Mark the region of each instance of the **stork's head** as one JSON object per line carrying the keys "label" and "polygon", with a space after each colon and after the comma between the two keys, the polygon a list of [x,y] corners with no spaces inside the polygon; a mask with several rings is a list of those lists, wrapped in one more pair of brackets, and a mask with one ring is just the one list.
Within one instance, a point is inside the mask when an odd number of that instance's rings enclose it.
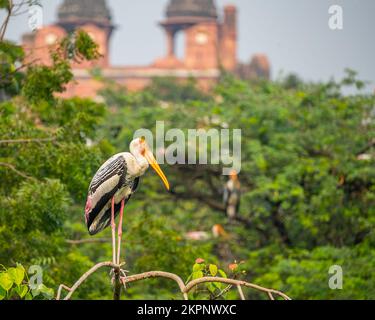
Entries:
{"label": "stork's head", "polygon": [[141,137],[136,139],[131,142],[130,147],[130,152],[134,155],[136,159],[144,159],[155,171],[159,176],[163,182],[167,190],[170,190],[170,186],[168,181],[166,177],[157,162],[149,147],[146,142],[145,138]]}

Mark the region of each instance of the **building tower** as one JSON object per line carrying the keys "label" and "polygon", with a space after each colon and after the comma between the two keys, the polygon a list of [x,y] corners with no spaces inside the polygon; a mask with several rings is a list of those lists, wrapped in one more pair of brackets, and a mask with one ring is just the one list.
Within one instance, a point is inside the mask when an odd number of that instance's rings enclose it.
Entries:
{"label": "building tower", "polygon": [[235,6],[231,5],[224,6],[224,17],[223,21],[221,25],[220,34],[220,63],[222,68],[226,70],[231,72],[235,71],[238,63],[237,58],[237,10]]}
{"label": "building tower", "polygon": [[[100,67],[109,67],[109,43],[112,32],[114,28],[111,21],[111,15],[105,0],[64,0],[58,10],[58,20],[57,25],[63,28],[67,32],[71,32],[79,28],[81,28],[87,32],[99,46],[99,51],[102,55],[102,58],[94,62],[95,66]],[[76,66],[83,68],[89,67],[90,63],[84,63]]]}
{"label": "building tower", "polygon": [[[170,0],[166,12],[166,19],[160,23],[165,30],[167,41],[167,55],[164,61],[166,66],[173,67],[173,62],[178,66],[182,65],[188,69],[216,69],[221,66],[229,70],[234,70],[236,63],[236,11],[234,6],[226,6],[223,25],[219,22],[216,6],[213,0]],[[180,31],[185,33],[185,52],[183,60],[179,64],[175,52],[175,36]]]}

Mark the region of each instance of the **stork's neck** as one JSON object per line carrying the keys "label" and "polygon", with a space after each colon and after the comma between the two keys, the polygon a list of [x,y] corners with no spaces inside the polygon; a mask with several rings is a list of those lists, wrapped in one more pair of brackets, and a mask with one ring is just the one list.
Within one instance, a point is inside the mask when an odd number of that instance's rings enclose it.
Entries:
{"label": "stork's neck", "polygon": [[144,175],[149,166],[148,161],[141,154],[137,153],[130,153],[131,157],[129,157],[128,166],[128,173],[134,177],[138,177]]}

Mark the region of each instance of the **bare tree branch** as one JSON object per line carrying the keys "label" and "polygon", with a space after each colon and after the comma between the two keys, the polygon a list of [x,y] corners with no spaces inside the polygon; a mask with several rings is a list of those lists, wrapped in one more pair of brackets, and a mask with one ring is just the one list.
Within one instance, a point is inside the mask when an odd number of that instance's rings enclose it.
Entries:
{"label": "bare tree branch", "polygon": [[60,300],[62,289],[64,289],[70,292],[71,290],[72,289],[68,287],[63,284],[61,284],[58,289],[57,296],[56,295],[56,300]]}
{"label": "bare tree branch", "polygon": [[61,295],[61,290],[64,289],[68,290],[69,292],[65,298],[63,299],[65,300],[69,300],[73,294],[79,287],[83,283],[94,273],[101,268],[106,267],[117,269],[121,268],[120,267],[119,265],[114,264],[111,262],[101,262],[103,263],[99,263],[94,266],[79,278],[77,282],[70,288],[62,284],[59,288],[58,291],[58,295],[55,300],[59,300]]}
{"label": "bare tree branch", "polygon": [[51,137],[53,138],[39,138],[21,139],[10,139],[0,140],[0,144],[14,144],[29,143],[33,143],[48,142],[52,142],[56,140],[56,137]]}
{"label": "bare tree branch", "polygon": [[[266,293],[270,300],[275,300],[273,294],[277,295],[285,300],[292,300],[287,295],[279,291],[272,289],[268,289],[245,281],[216,277],[205,277],[190,281],[185,285],[182,279],[177,275],[172,273],[160,271],[152,271],[120,278],[120,274],[124,273],[124,269],[121,269],[122,265],[117,265],[110,262],[103,262],[94,266],[88,271],[70,288],[62,284],[59,286],[56,300],[60,300],[62,289],[68,290],[68,293],[63,300],[69,300],[82,283],[86,281],[91,275],[101,268],[105,267],[114,269],[114,271],[118,273],[120,281],[124,286],[128,283],[144,280],[150,278],[163,278],[172,280],[176,282],[184,299],[188,301],[188,294],[192,289],[201,284],[211,282],[216,282],[228,284],[228,287],[224,289],[221,293],[229,291],[232,286],[236,286],[242,300],[246,300],[242,290],[242,286],[247,287]],[[115,291],[115,299],[119,298],[120,291]]]}
{"label": "bare tree branch", "polygon": [[7,27],[8,27],[9,21],[12,14],[13,8],[13,1],[11,0],[9,0],[9,2],[7,10],[7,15],[3,23],[0,28],[0,41],[3,41]]}
{"label": "bare tree branch", "polygon": [[273,289],[269,289],[244,281],[225,278],[213,277],[204,277],[189,282],[186,286],[185,292],[189,292],[195,287],[200,284],[210,282],[217,282],[229,284],[237,286],[243,286],[255,289],[256,290],[269,294],[269,293],[274,294],[275,294],[281,297],[285,300],[290,300],[292,299],[285,294],[279,291]]}
{"label": "bare tree branch", "polygon": [[8,163],[0,162],[0,166],[6,167],[7,168],[14,172],[18,175],[26,179],[36,181],[38,180],[33,177],[29,176],[26,174],[20,171],[13,165]]}
{"label": "bare tree branch", "polygon": [[213,300],[215,300],[221,297],[229,291],[231,291],[229,290],[233,287],[232,285],[228,285],[227,287],[223,289],[220,293],[213,297]]}
{"label": "bare tree branch", "polygon": [[111,239],[109,238],[88,238],[86,239],[71,240],[69,239],[65,240],[66,243],[74,245],[78,244],[95,243],[110,243]]}
{"label": "bare tree branch", "polygon": [[239,285],[237,285],[237,287],[239,294],[241,298],[241,300],[246,300],[241,286]]}
{"label": "bare tree branch", "polygon": [[375,147],[375,138],[373,138],[368,144],[355,154],[358,156],[366,152],[372,148]]}
{"label": "bare tree branch", "polygon": [[12,71],[0,76],[0,84],[4,85],[5,84],[11,83],[14,77],[14,73],[15,74],[21,70],[30,66],[34,64],[40,60],[38,57],[37,59],[33,59],[33,60],[27,63],[25,63],[21,65]]}
{"label": "bare tree branch", "polygon": [[170,279],[176,282],[178,285],[183,295],[185,300],[188,300],[188,297],[185,291],[186,287],[185,287],[184,283],[180,277],[172,273],[165,272],[159,271],[149,271],[151,272],[147,272],[140,274],[129,276],[124,279],[123,280],[124,283],[128,283],[143,280],[148,278],[152,278],[159,277]]}

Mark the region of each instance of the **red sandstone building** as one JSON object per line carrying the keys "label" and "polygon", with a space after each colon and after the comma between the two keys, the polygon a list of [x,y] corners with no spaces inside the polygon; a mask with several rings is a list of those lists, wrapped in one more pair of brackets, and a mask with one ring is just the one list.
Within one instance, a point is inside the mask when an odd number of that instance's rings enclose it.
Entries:
{"label": "red sandstone building", "polygon": [[[41,28],[35,32],[23,36],[23,44],[25,49],[33,59],[39,59],[40,63],[49,64],[49,47],[55,44],[57,40],[78,28],[85,30],[99,46],[99,50],[102,55],[100,59],[94,62],[87,62],[72,65],[76,81],[68,86],[66,96],[72,96],[93,97],[102,84],[91,77],[90,69],[99,67],[104,77],[113,80],[133,91],[140,90],[148,85],[154,77],[174,77],[179,79],[196,78],[200,87],[205,90],[209,89],[218,79],[222,70],[236,73],[243,78],[256,78],[260,77],[269,78],[270,70],[268,59],[263,55],[255,55],[250,64],[240,64],[237,59],[237,11],[235,6],[229,5],[225,6],[224,11],[219,17],[214,0],[170,0],[166,10],[166,18],[159,23],[166,35],[166,55],[154,61],[151,65],[143,66],[112,66],[109,60],[109,42],[114,29],[110,12],[104,0],[64,0],[58,11],[58,20],[55,24]],[[177,58],[175,50],[175,41],[177,32],[183,32],[185,36],[185,50],[183,59]]]}

